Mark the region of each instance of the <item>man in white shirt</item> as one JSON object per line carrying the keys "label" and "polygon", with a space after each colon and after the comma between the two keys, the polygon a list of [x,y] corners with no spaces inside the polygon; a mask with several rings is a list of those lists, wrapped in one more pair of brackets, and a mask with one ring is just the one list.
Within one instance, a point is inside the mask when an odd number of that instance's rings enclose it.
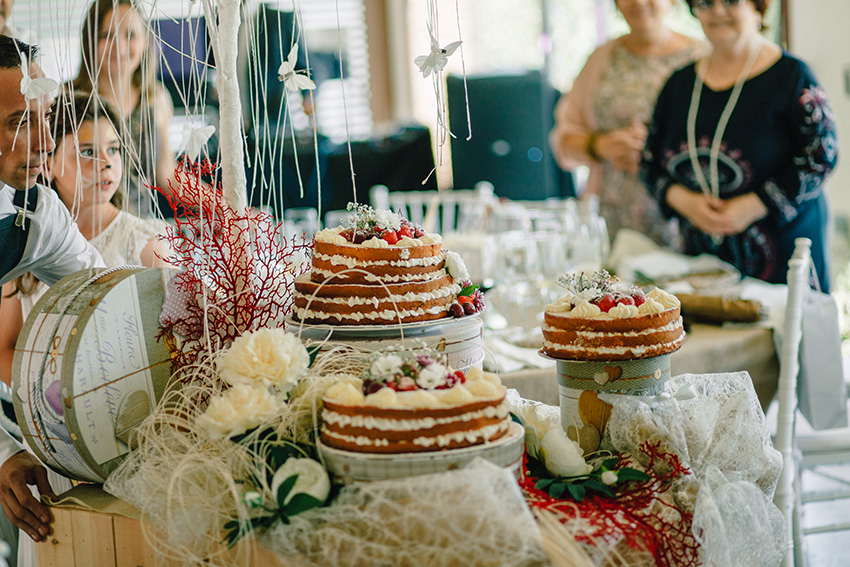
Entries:
{"label": "man in white shirt", "polygon": [[[36,50],[28,44],[0,35],[0,184],[0,284],[29,271],[50,286],[63,277],[81,269],[105,266],[99,254],[80,233],[70,214],[54,191],[35,182],[45,166],[48,153],[55,147],[46,119],[52,103],[52,95],[33,59]],[[50,517],[48,509],[33,496],[28,485],[36,485],[42,495],[52,495],[44,467],[4,431],[0,432],[0,502],[9,520],[37,542],[47,536]],[[27,61],[28,77],[24,76],[21,54]]]}

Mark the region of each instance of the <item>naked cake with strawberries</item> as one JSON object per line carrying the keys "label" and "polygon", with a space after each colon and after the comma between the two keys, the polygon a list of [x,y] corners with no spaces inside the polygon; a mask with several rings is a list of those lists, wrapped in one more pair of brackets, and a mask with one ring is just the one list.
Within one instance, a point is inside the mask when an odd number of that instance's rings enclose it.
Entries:
{"label": "naked cake with strawberries", "polygon": [[460,256],[443,248],[441,235],[427,233],[420,227],[389,210],[376,210],[368,206],[349,204],[349,216],[344,218],[340,226],[319,231],[314,237],[311,270],[295,280],[294,315],[296,320],[314,324],[328,323],[335,325],[386,325],[436,320],[449,317],[460,317],[480,311],[483,307],[483,296],[469,280],[469,274]]}
{"label": "naked cake with strawberries", "polygon": [[558,283],[567,290],[567,294],[545,309],[543,327],[543,353],[554,358],[578,361],[619,361],[649,358],[671,353],[681,346],[685,335],[680,310],[680,302],[675,296],[657,288],[645,294],[638,286],[625,286],[603,270],[592,275],[570,274],[559,278]]}
{"label": "naked cake with strawberries", "polygon": [[326,446],[350,451],[369,453],[405,453],[448,450],[476,445],[499,439],[508,432],[510,426],[509,409],[505,389],[497,375],[472,368],[466,373],[450,368],[442,354],[433,349],[421,346],[410,348],[396,346],[372,353],[361,375],[357,377],[350,375],[329,388],[323,397],[321,440]]}

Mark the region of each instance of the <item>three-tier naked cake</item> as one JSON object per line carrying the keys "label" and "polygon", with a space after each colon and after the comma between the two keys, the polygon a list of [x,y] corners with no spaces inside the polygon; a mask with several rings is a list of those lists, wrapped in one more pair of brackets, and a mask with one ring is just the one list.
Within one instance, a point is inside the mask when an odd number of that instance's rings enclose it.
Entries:
{"label": "three-tier naked cake", "polygon": [[311,324],[356,325],[387,325],[435,320],[450,317],[460,317],[480,311],[483,307],[482,294],[471,284],[465,265],[458,254],[443,249],[440,235],[427,233],[420,227],[390,211],[349,205],[351,213],[340,226],[323,230],[315,235],[311,271],[295,280],[295,319]]}

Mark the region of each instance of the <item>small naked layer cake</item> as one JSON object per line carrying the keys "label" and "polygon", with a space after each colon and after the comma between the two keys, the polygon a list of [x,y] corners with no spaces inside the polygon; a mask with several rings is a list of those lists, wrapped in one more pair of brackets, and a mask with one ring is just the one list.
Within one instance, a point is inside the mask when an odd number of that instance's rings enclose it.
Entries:
{"label": "small naked layer cake", "polygon": [[294,313],[297,320],[312,324],[357,325],[386,325],[434,320],[452,316],[459,317],[480,311],[483,307],[483,295],[469,281],[469,274],[459,255],[443,249],[441,235],[425,233],[422,229],[388,210],[375,210],[367,206],[349,204],[350,215],[344,219],[341,226],[320,231],[315,235],[311,271],[295,280]]}
{"label": "small naked layer cake", "polygon": [[646,294],[636,286],[626,287],[613,280],[604,270],[591,276],[581,275],[562,276],[557,283],[568,290],[567,295],[547,307],[544,314],[543,333],[543,352],[554,358],[581,361],[616,361],[649,358],[673,352],[681,346],[685,335],[680,310],[680,302],[675,296],[657,288]]}
{"label": "small naked layer cake", "polygon": [[327,446],[350,451],[368,453],[404,453],[449,450],[480,444],[498,439],[508,431],[510,425],[509,404],[505,398],[506,390],[497,376],[474,368],[466,373],[448,368],[438,351],[426,348],[408,349],[393,347],[374,353],[360,378],[351,376],[329,388],[323,398],[321,440]]}

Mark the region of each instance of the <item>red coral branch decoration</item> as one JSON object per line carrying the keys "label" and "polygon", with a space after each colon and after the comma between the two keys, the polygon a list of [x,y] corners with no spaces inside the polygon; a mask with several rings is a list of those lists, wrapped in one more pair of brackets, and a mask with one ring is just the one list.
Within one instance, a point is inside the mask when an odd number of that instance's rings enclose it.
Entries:
{"label": "red coral branch decoration", "polygon": [[279,327],[292,310],[292,280],[308,268],[307,264],[294,262],[296,255],[308,255],[311,246],[302,236],[301,243],[289,241],[283,234],[283,223],[275,223],[271,215],[254,210],[236,211],[225,202],[220,185],[211,186],[202,180],[214,177],[215,163],[206,160],[196,163],[185,158],[175,171],[175,185],[169,179],[169,191],[152,187],[166,198],[173,212],[176,225],[166,237],[174,253],[165,259],[173,265],[183,269],[172,281],[166,301],[171,307],[162,311],[160,336],[177,335],[187,339],[173,358],[175,372],[195,363],[204,352],[225,347],[245,331],[263,327]]}
{"label": "red coral branch decoration", "polygon": [[[652,555],[656,567],[696,567],[700,565],[698,544],[691,530],[693,514],[672,504],[673,498],[661,498],[672,489],[674,480],[691,473],[675,454],[663,452],[659,443],[644,442],[638,449],[649,458],[646,472],[651,478],[646,482],[633,482],[619,491],[616,499],[589,492],[581,502],[557,499],[534,487],[539,478],[530,476],[525,456],[523,462],[523,477],[520,484],[529,505],[535,508],[552,512],[564,523],[581,519],[583,527],[580,533],[573,534],[577,541],[591,545],[595,542],[603,542],[613,546],[623,541],[632,549],[645,551]],[[624,466],[628,460],[622,456],[617,468]]]}

